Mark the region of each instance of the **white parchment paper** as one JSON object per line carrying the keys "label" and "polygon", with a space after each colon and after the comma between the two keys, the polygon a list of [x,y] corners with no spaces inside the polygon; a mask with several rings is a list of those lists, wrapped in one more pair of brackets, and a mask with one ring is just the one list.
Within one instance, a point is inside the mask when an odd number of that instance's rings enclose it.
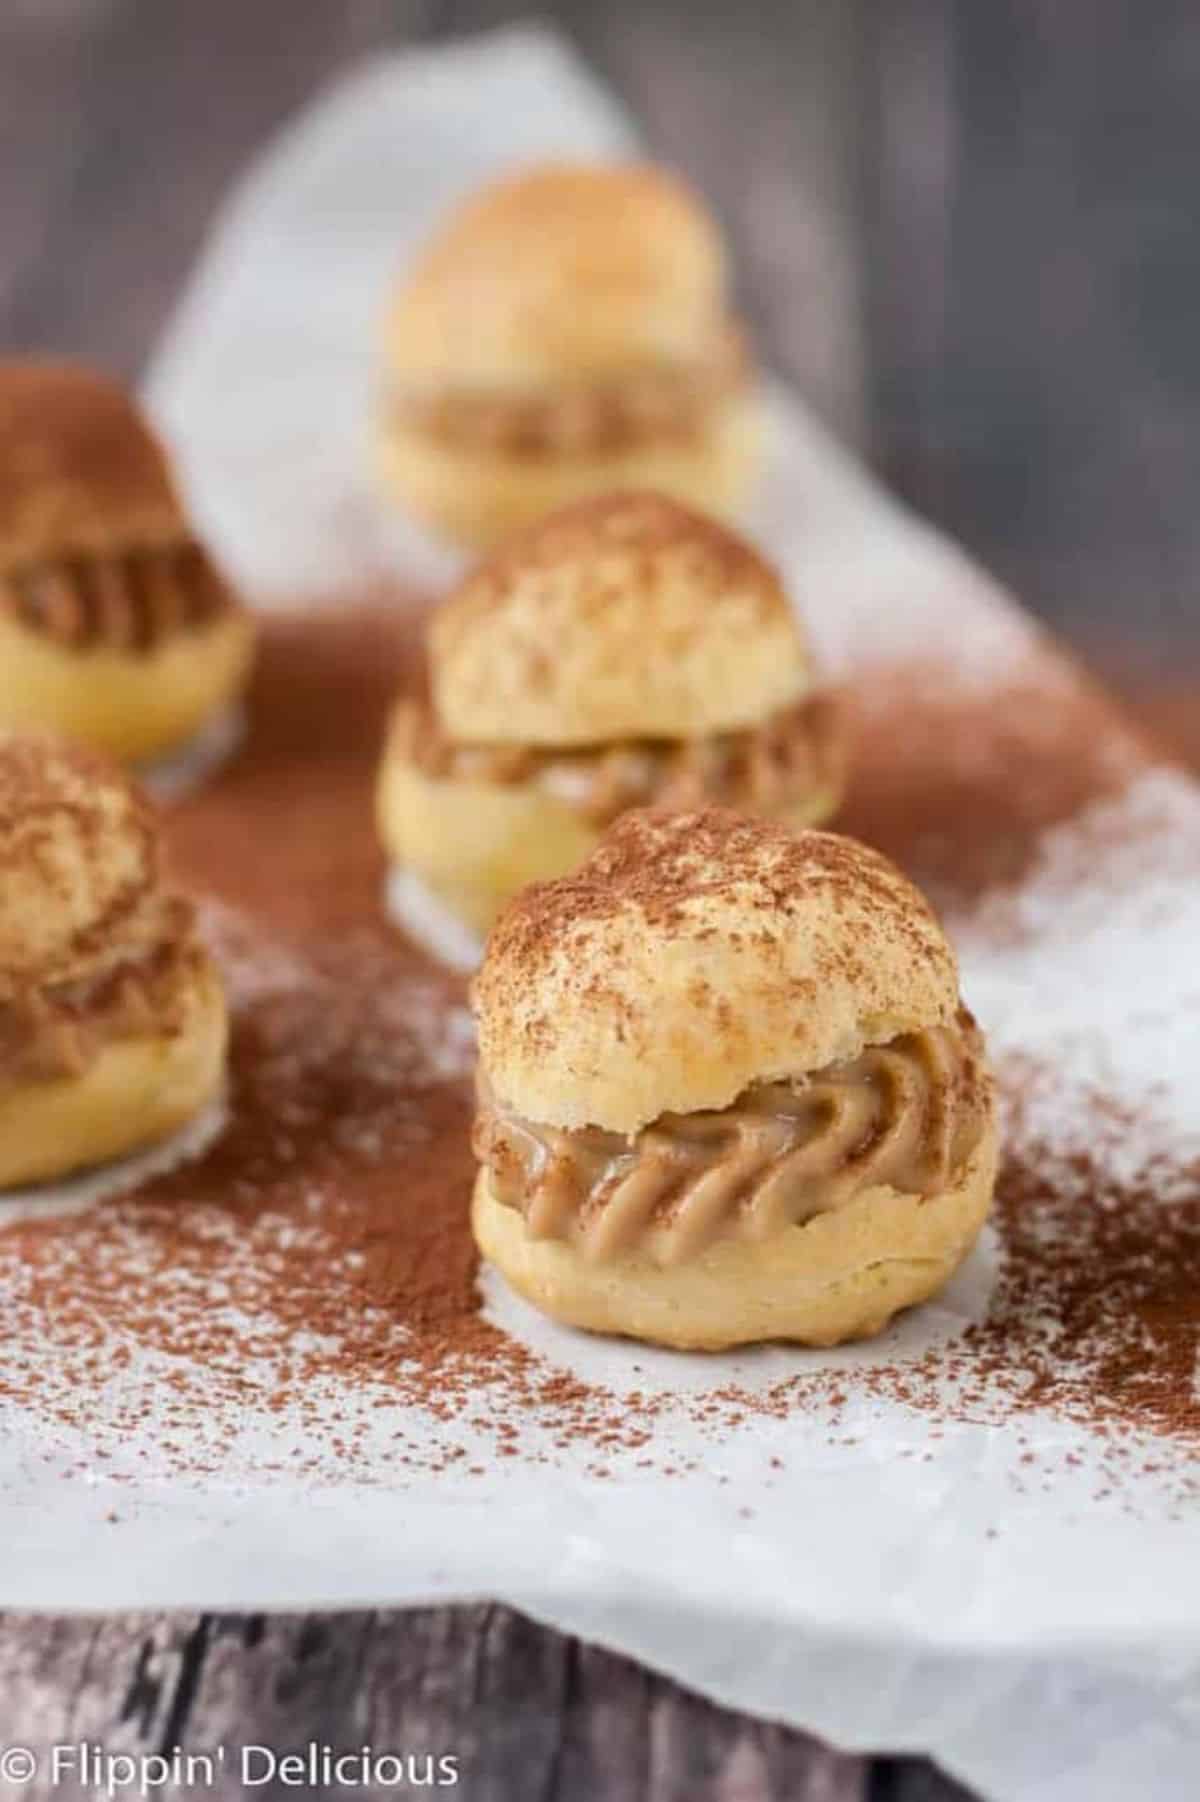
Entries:
{"label": "white parchment paper", "polygon": [[[850,1401],[834,1437],[821,1420],[752,1418],[717,1444],[685,1415],[665,1425],[689,1474],[668,1478],[618,1457],[602,1480],[568,1447],[547,1467],[510,1459],[476,1477],[411,1473],[388,1482],[389,1422],[377,1420],[380,1483],[345,1483],[334,1459],[302,1480],[254,1475],[243,1449],[275,1442],[281,1474],[297,1424],[247,1414],[242,1441],[228,1446],[227,1477],[198,1488],[156,1466],[151,1443],[131,1446],[125,1468],[47,1457],[36,1417],[7,1411],[0,1492],[0,1575],[5,1603],[48,1608],[152,1606],[291,1607],[499,1596],[550,1622],[637,1655],[724,1702],[808,1728],[847,1748],[926,1751],[990,1796],[1024,1802],[1121,1802],[1194,1798],[1200,1750],[1200,1523],[1163,1478],[1145,1474],[1135,1493],[1098,1499],[1097,1452],[1080,1429],[1031,1416],[1025,1442],[1058,1472],[1052,1486],[1014,1481],[1017,1448],[1004,1429],[954,1420],[934,1439],[929,1421],[867,1396]],[[374,62],[319,100],[255,166],[230,202],[150,375],[149,400],[182,457],[194,502],[236,575],[263,598],[322,592],[386,567],[441,575],[452,560],[385,517],[368,488],[364,456],[378,318],[390,279],[449,199],[502,166],[546,152],[607,153],[632,141],[613,105],[553,40],[529,31]],[[1140,1100],[1152,1071],[1175,1076],[1156,1097],[1161,1134],[1179,1144],[1196,1124],[1195,1047],[1168,1005],[1200,945],[1200,915],[1169,846],[1200,831],[1200,803],[1183,779],[1154,775],[1142,803],[1169,814],[1169,833],[1121,879],[1118,901],[1075,912],[1045,968],[976,951],[964,930],[964,985],[1001,1050],[1062,1046],[1065,1087],[1101,1075],[1112,1090]],[[756,524],[795,587],[830,657],[851,668],[917,643],[950,644],[964,680],[982,691],[1028,654],[1032,630],[979,571],[884,498],[784,394],[773,396],[775,449]],[[996,1256],[987,1240],[943,1299],[897,1326],[883,1348],[830,1354],[848,1364],[915,1353],[982,1311]],[[622,1389],[632,1349],[578,1338],[536,1318],[488,1279],[488,1307],[520,1338],[560,1365]],[[637,1350],[638,1385],[688,1390],[731,1374],[765,1387],[800,1354],[776,1349],[715,1361]],[[1028,903],[1036,912],[1070,847],[1051,843]],[[1101,1012],[1082,1019],[1087,969],[1109,973]]]}

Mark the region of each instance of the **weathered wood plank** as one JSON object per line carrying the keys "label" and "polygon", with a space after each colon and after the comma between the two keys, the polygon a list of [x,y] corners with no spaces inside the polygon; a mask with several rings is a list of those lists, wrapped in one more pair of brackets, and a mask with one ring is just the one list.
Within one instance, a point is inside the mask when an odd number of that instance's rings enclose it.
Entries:
{"label": "weathered wood plank", "polygon": [[1131,0],[1102,0],[1085,10],[1034,0],[998,7],[982,1],[896,0],[871,32],[878,141],[867,154],[881,203],[870,256],[873,433],[889,473],[1081,647],[1123,622],[1131,628],[1142,669],[1162,674],[1181,653],[1200,667],[1200,613],[1195,600],[1200,523],[1192,494],[1200,423],[1200,368],[1193,325],[1200,289],[1190,178],[1200,151],[1200,114],[1195,105],[1200,23],[1189,0],[1164,0],[1149,10]]}
{"label": "weathered wood plank", "polygon": [[0,341],[12,347],[79,351],[131,376],[140,368],[193,260],[214,207],[261,140],[344,61],[394,37],[422,33],[429,10],[424,0],[349,0],[329,6],[246,5],[244,0],[173,0],[169,7],[139,0],[61,0],[52,6],[20,5],[4,18],[0,40],[0,107],[6,153],[0,160]]}
{"label": "weathered wood plank", "polygon": [[872,1766],[868,1796],[869,1802],[971,1802],[971,1793],[938,1770],[927,1761],[918,1759],[878,1759]]}
{"label": "weathered wood plank", "polygon": [[[632,1802],[864,1802],[870,1777],[865,1761],[830,1752],[802,1736],[732,1715],[619,1657],[548,1631],[506,1608],[478,1607],[296,1617],[118,1616],[96,1621],[7,1616],[0,1623],[0,1728],[34,1753],[39,1775],[13,1792],[33,1801],[72,1794],[71,1783],[53,1782],[52,1747],[85,1741],[112,1753],[168,1753],[176,1744],[194,1753],[226,1749],[211,1795],[242,1795],[239,1749],[253,1743],[282,1754],[315,1741],[338,1749],[455,1757],[460,1791],[474,1802]],[[262,1785],[264,1796],[287,1793],[283,1786]],[[167,1785],[164,1796],[185,1795],[186,1787]]]}

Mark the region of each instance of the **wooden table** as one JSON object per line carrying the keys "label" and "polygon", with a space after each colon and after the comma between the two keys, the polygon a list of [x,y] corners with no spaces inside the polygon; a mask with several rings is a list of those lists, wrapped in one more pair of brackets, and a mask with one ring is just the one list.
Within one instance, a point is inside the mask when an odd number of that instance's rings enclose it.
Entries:
{"label": "wooden table", "polygon": [[[1175,242],[1199,131],[1183,80],[1157,82],[1200,37],[1184,0],[1158,7],[1152,34],[1132,0],[1106,6],[1074,26],[1046,0],[1009,8],[902,0],[887,9],[818,0],[763,0],[754,8],[677,5],[558,0],[545,6],[629,99],[656,150],[689,168],[721,209],[735,244],[748,308],[768,352],[842,432],[868,446],[911,498],[958,530],[1127,687],[1149,721],[1200,760],[1200,636],[1189,585],[1200,560],[1200,514],[1192,497],[1200,421],[1200,369],[1189,304],[1170,310],[1172,293],[1195,294],[1200,265]],[[499,1606],[471,1607],[333,1616],[124,1616],[94,1620],[7,1617],[0,1633],[0,1739],[40,1747],[85,1737],[113,1751],[318,1742],[457,1754],[470,1801],[854,1802],[943,1802],[965,1793],[922,1761],[839,1756],[794,1733],[726,1713],[624,1660],[548,1631]],[[135,376],[173,301],[221,192],[265,135],[347,59],[384,44],[432,38],[503,20],[520,9],[480,0],[10,0],[0,17],[0,347],[77,350]],[[1075,191],[1119,100],[1138,156],[1111,163],[1109,196]],[[1121,278],[1137,254],[1136,317],[1121,313]],[[1160,324],[1155,340],[1169,367],[1153,367],[1141,326]],[[0,1794],[49,1795],[45,1775]],[[242,1793],[228,1772],[211,1794]],[[1134,415],[1142,424],[1132,445],[1120,429]]]}

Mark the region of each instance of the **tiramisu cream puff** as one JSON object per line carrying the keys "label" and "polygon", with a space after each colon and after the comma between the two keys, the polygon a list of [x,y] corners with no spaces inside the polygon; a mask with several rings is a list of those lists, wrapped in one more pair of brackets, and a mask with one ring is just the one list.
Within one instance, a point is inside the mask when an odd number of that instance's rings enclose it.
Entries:
{"label": "tiramisu cream puff", "polygon": [[70,363],[36,360],[0,362],[0,728],[52,731],[107,752],[128,764],[151,764],[218,730],[243,688],[251,655],[252,627],[192,530],[176,492],[165,453],[126,392],[100,374]]}
{"label": "tiramisu cream puff", "polygon": [[844,780],[844,710],[837,696],[819,687],[800,626],[775,572],[731,530],[659,495],[627,493],[576,504],[519,535],[465,580],[435,613],[429,631],[430,699],[401,701],[394,715],[380,780],[378,807],[382,836],[397,873],[390,890],[403,922],[419,932],[432,902],[479,934],[503,903],[529,881],[555,877],[578,864],[617,815],[640,805],[683,807],[715,802],[778,817],[795,828],[827,818],[839,801]]}
{"label": "tiramisu cream puff", "polygon": [[387,319],[385,388],[379,407],[378,462],[385,487],[413,514],[455,540],[480,547],[574,499],[616,487],[651,486],[721,513],[737,509],[758,462],[759,419],[747,346],[729,305],[725,252],[716,225],[693,194],[662,169],[636,164],[548,164],[527,169],[475,194],[448,219],[405,282]]}
{"label": "tiramisu cream puff", "polygon": [[115,767],[91,752],[45,739],[0,739],[0,1188],[46,1182],[166,1140],[216,1097],[223,1079],[227,1026],[223,989],[196,932],[191,904],[160,886],[158,828],[147,806]]}
{"label": "tiramisu cream puff", "polygon": [[944,1284],[976,1239],[992,1197],[997,1151],[992,1087],[977,1026],[960,1001],[955,957],[925,900],[885,858],[848,839],[715,811],[627,815],[577,874],[526,890],[496,924],[474,990],[481,1048],[473,1225],[480,1250],[537,1308],[566,1323],[681,1348],[721,1348],[777,1338],[824,1346],[877,1333],[898,1310],[928,1298]]}

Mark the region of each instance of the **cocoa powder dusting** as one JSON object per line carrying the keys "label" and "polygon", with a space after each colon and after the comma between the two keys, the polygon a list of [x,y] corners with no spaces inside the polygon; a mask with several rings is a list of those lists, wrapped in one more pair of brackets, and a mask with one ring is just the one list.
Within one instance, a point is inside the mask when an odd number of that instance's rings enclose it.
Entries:
{"label": "cocoa powder dusting", "polygon": [[[676,1394],[643,1378],[644,1350],[630,1345],[622,1392],[588,1383],[522,1346],[482,1314],[469,1224],[472,1041],[462,982],[432,966],[382,922],[371,804],[373,768],[399,677],[414,671],[418,621],[380,607],[267,624],[246,749],[237,763],[168,820],[174,873],[208,896],[201,918],[226,970],[235,1014],[229,1128],[201,1160],[80,1215],[15,1219],[0,1235],[6,1335],[0,1358],[0,1405],[38,1411],[55,1450],[126,1477],[147,1470],[248,1477],[284,1463],[322,1477],[397,1482],[407,1468],[479,1469],[479,1456],[552,1460],[574,1447],[598,1475],[622,1461],[680,1471],[666,1428],[682,1412],[716,1439],[767,1416],[819,1415],[832,1433],[856,1395],[901,1402],[927,1415],[930,1436],[951,1418],[1015,1422],[1037,1409],[1105,1436],[1114,1470],[1162,1457],[1184,1469],[1200,1445],[1194,1378],[1200,1332],[1200,1165],[1147,1163],[1118,1181],[1105,1146],[1129,1139],[1130,1119],[1097,1096],[1085,1145],[1041,1144],[1046,1093],[1056,1073],[1000,1050],[1009,1144],[996,1211],[1001,1266],[983,1318],[949,1341],[904,1360],[883,1346],[866,1366],[836,1369],[800,1352],[770,1387],[714,1380]],[[980,699],[953,725],[908,713],[909,681],[898,678],[893,699],[877,694],[845,828],[876,837],[920,879],[963,906],[995,876],[998,838],[1006,874],[1034,862],[1043,829],[1116,789],[1139,757],[1135,741],[1113,738],[1103,706],[1082,689],[1054,710],[1055,743],[1043,751],[1044,781],[1014,802],[1014,743],[1046,739],[1037,691]],[[970,749],[943,737],[940,759],[928,747],[945,732],[970,732]]]}

